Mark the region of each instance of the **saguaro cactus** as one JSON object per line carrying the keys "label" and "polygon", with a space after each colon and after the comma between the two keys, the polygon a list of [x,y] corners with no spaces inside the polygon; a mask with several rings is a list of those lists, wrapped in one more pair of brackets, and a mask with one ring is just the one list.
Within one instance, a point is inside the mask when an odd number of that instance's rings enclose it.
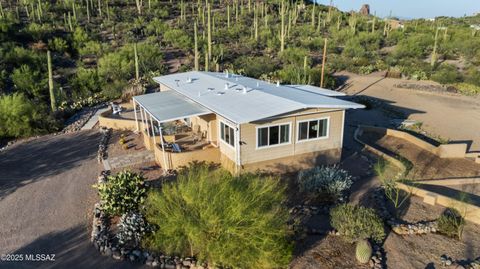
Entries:
{"label": "saguaro cactus", "polygon": [[57,109],[56,104],[55,90],[54,92],[53,76],[52,67],[51,54],[49,50],[47,52],[47,59],[48,77],[49,95],[50,95],[51,107],[51,108],[54,113]]}
{"label": "saguaro cactus", "polygon": [[435,37],[434,46],[431,58],[431,66],[434,67],[436,63],[437,59],[437,48],[438,40],[439,28],[436,29]]}
{"label": "saguaro cactus", "polygon": [[197,23],[195,20],[194,25],[194,59],[195,71],[198,71],[199,69],[199,58],[198,45],[197,28]]}
{"label": "saguaro cactus", "polygon": [[135,77],[136,81],[139,81],[140,76],[139,71],[139,63],[137,47],[137,43],[134,43],[134,54],[135,70]]}
{"label": "saguaro cactus", "polygon": [[280,13],[281,19],[281,32],[280,36],[281,46],[280,51],[283,51],[285,46],[285,39],[284,41],[285,35],[285,5],[284,0],[282,0],[281,5],[281,15]]}
{"label": "saguaro cactus", "polygon": [[212,32],[211,25],[211,7],[209,3],[207,6],[207,20],[208,26],[207,24],[208,31],[207,35],[208,49],[208,58],[211,59],[212,51],[212,36],[211,30]]}

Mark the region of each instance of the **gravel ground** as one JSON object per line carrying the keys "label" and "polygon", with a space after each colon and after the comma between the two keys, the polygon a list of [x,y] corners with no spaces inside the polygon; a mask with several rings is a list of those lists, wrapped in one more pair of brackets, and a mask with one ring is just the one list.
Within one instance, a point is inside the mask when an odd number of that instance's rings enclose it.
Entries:
{"label": "gravel ground", "polygon": [[[480,96],[469,96],[435,93],[429,93],[407,89],[397,88],[393,85],[403,83],[412,83],[420,85],[437,85],[439,84],[431,81],[416,81],[401,79],[383,78],[377,73],[366,76],[361,76],[346,72],[336,74],[344,78],[346,85],[344,92],[350,95],[365,95],[385,101],[391,107],[404,113],[410,119],[416,120],[423,123],[422,128],[429,133],[453,141],[470,143],[470,151],[480,151],[480,109]],[[355,117],[363,124],[378,124],[379,119],[383,117],[376,114],[376,110],[355,110]]]}
{"label": "gravel ground", "polygon": [[0,155],[0,254],[20,254],[16,257],[26,258],[25,254],[55,254],[55,262],[40,261],[36,262],[14,262],[0,261],[0,268],[132,268],[132,264],[115,262],[110,258],[100,256],[89,241],[89,231],[91,224],[90,213],[97,198],[94,190],[91,186],[95,183],[100,167],[96,160],[96,153],[100,137],[98,131],[84,131],[66,135],[44,137],[28,142],[15,145]]}

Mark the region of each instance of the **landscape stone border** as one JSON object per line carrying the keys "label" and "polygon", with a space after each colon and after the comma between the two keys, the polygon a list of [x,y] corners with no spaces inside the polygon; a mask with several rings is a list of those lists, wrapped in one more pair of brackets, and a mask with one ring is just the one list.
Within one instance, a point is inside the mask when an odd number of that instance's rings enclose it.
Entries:
{"label": "landscape stone border", "polygon": [[[116,260],[124,260],[132,262],[139,262],[151,267],[157,267],[169,269],[202,269],[213,268],[208,266],[208,264],[199,262],[193,257],[176,257],[158,254],[139,248],[131,249],[125,248],[119,245],[118,241],[112,233],[110,229],[110,219],[108,216],[102,209],[101,202],[94,204],[93,214],[91,240],[90,239],[96,249],[103,255],[111,257]],[[102,170],[98,178],[98,184],[102,184],[106,183],[109,172]]]}
{"label": "landscape stone border", "polygon": [[[322,235],[339,236],[341,235],[338,231],[334,230],[323,230],[305,227],[304,225],[309,218],[314,215],[325,214],[329,214],[331,208],[335,207],[335,205],[328,205],[317,207],[318,206],[300,205],[296,205],[290,209],[290,213],[289,228],[295,232],[303,232],[304,234],[317,235]],[[373,269],[382,269],[386,268],[385,259],[385,252],[382,246],[376,244],[372,244],[373,253],[371,258],[369,262],[369,267]]]}

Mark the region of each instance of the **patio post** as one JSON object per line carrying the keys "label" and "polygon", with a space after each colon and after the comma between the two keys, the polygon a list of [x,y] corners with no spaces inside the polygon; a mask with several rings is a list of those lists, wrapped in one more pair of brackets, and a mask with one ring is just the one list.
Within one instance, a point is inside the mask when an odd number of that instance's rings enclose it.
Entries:
{"label": "patio post", "polygon": [[150,120],[152,133],[154,145],[155,148],[156,144],[156,140],[154,130],[153,119],[151,118],[153,118],[151,114],[150,115]]}
{"label": "patio post", "polygon": [[136,132],[138,133],[139,130],[139,126],[137,112],[137,105],[135,99],[132,98],[134,108],[134,112],[136,127]]}
{"label": "patio post", "polygon": [[163,135],[161,125],[159,121],[157,121],[159,128],[160,137],[161,141],[162,149],[162,153],[164,161],[164,169],[165,171],[163,172],[167,171],[165,169],[168,169],[167,164],[165,150]]}
{"label": "patio post", "polygon": [[142,133],[145,128],[144,121],[144,116],[142,110],[142,106],[140,106],[140,111],[142,123]]}

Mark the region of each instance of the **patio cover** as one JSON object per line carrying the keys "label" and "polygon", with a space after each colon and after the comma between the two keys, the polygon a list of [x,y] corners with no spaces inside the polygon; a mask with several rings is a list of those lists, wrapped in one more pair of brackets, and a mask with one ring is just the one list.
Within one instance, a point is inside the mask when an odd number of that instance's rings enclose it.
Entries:
{"label": "patio cover", "polygon": [[164,91],[155,93],[142,95],[133,97],[133,99],[153,117],[160,123],[196,116],[213,113],[211,111],[196,103],[184,97],[180,94],[174,91]]}

